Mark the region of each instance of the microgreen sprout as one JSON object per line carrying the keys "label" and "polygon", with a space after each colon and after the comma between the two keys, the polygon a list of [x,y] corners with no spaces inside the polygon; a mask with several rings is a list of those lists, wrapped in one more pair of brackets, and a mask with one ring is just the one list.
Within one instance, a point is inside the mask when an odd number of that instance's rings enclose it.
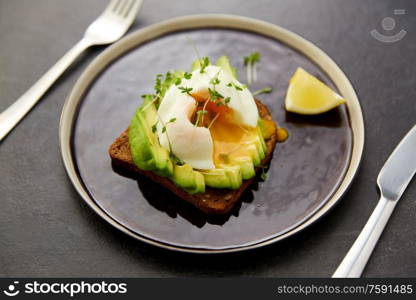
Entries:
{"label": "microgreen sprout", "polygon": [[219,81],[218,77],[215,77],[211,79],[210,82],[213,86],[214,84],[214,86],[219,84],[220,83],[220,79]]}
{"label": "microgreen sprout", "polygon": [[204,109],[200,110],[196,112],[197,118],[194,126],[198,126],[200,118],[201,118],[201,116],[208,114],[208,111]]}
{"label": "microgreen sprout", "polygon": [[243,87],[241,87],[232,82],[229,82],[227,85],[227,87],[233,87],[238,91],[242,91],[243,89]]}
{"label": "microgreen sprout", "polygon": [[176,117],[171,118],[168,122],[165,123],[160,116],[158,112],[159,111],[156,111],[158,119],[155,124],[153,124],[151,128],[153,133],[156,133],[157,129],[157,125],[159,121],[160,122],[162,126],[162,133],[165,133],[168,141],[169,147],[169,151],[172,155],[173,154],[172,149],[170,138],[169,139],[168,133],[166,130],[166,126],[170,123],[172,123],[176,121]]}
{"label": "microgreen sprout", "polygon": [[165,126],[162,127],[162,133],[165,133],[166,131],[166,127],[167,125],[176,121],[176,118],[171,118],[166,124],[165,122]]}
{"label": "microgreen sprout", "polygon": [[196,112],[198,116],[199,115],[203,115],[208,114],[208,111],[206,110],[200,110]]}
{"label": "microgreen sprout", "polygon": [[181,86],[179,87],[178,87],[181,91],[181,93],[185,93],[189,95],[191,95],[190,93],[193,89],[194,88],[190,88]]}
{"label": "microgreen sprout", "polygon": [[142,93],[141,98],[146,99],[152,99],[157,96],[153,94],[143,94]]}
{"label": "microgreen sprout", "polygon": [[261,57],[260,53],[256,51],[257,52],[254,52],[245,57],[244,58],[244,65],[246,66],[247,76],[247,80],[249,84],[250,84],[257,81],[257,72],[256,63],[258,63],[259,62]]}
{"label": "microgreen sprout", "polygon": [[170,154],[171,158],[175,164],[180,165],[184,165],[185,163],[184,161],[179,158],[174,154],[171,152]]}
{"label": "microgreen sprout", "polygon": [[141,96],[142,98],[146,100],[149,99],[149,100],[152,99],[150,102],[145,105],[142,109],[143,111],[147,109],[151,106],[158,100],[160,99],[160,97],[159,95],[151,94],[145,94]]}
{"label": "microgreen sprout", "polygon": [[189,80],[190,78],[191,80],[192,74],[192,73],[185,72],[184,74],[184,78]]}
{"label": "microgreen sprout", "polygon": [[200,72],[200,73],[204,73],[205,72],[205,68],[210,64],[209,58],[208,57],[204,57],[199,61],[200,63],[200,67],[201,65]]}
{"label": "microgreen sprout", "polygon": [[266,170],[267,168],[263,166],[261,167],[262,173],[260,175],[261,180],[264,181],[266,180],[267,176]]}
{"label": "microgreen sprout", "polygon": [[272,92],[272,88],[271,87],[267,87],[262,89],[261,89],[254,92],[253,91],[253,96],[254,96],[262,94],[267,94]]}
{"label": "microgreen sprout", "polygon": [[155,133],[156,133],[157,129],[157,123],[159,122],[157,122],[153,125],[152,126],[152,132]]}
{"label": "microgreen sprout", "polygon": [[156,82],[154,88],[157,94],[160,94],[162,89],[162,81],[161,81],[163,77],[163,74],[157,74],[156,78]]}
{"label": "microgreen sprout", "polygon": [[[171,118],[168,122],[164,123],[164,124],[162,128],[162,131],[160,132],[165,133],[166,131],[166,127],[167,125],[176,121],[176,116],[175,118]],[[157,124],[159,121],[159,120],[153,125],[152,126],[152,131],[154,134],[157,130]],[[162,124],[163,124],[163,122],[160,120]]]}
{"label": "microgreen sprout", "polygon": [[186,37],[188,41],[192,46],[193,47],[199,63],[201,60],[199,53],[199,52],[194,41],[188,36],[186,36]]}
{"label": "microgreen sprout", "polygon": [[210,128],[217,119],[219,117],[220,113],[217,113],[216,115],[212,120],[208,126],[208,129],[210,129]]}
{"label": "microgreen sprout", "polygon": [[210,95],[210,101],[215,102],[219,99],[223,99],[224,97],[224,96],[214,89],[208,88],[208,91]]}

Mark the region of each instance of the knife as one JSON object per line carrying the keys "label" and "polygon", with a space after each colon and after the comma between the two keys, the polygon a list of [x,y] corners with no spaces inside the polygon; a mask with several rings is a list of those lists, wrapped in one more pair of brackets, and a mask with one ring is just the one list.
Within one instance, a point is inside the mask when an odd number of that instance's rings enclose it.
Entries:
{"label": "knife", "polygon": [[333,275],[333,278],[341,277],[356,278],[360,276],[373,250],[397,203],[414,175],[416,171],[416,124],[413,127],[400,142],[388,159],[381,170],[377,179],[377,184],[380,191],[380,199],[377,205],[363,229],[351,248]]}

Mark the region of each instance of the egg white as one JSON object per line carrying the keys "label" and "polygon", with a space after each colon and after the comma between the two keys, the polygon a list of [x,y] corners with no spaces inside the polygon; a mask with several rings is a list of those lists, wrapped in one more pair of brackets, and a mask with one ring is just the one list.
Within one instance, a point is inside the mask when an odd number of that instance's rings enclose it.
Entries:
{"label": "egg white", "polygon": [[[167,149],[172,151],[177,157],[196,169],[211,169],[215,168],[213,157],[213,141],[209,129],[204,127],[198,127],[191,123],[190,119],[197,107],[197,102],[193,97],[181,91],[177,85],[172,85],[167,91],[161,102],[158,111],[160,120],[157,125],[157,132],[160,144]],[[215,90],[225,97],[223,98],[231,97],[227,107],[232,109],[234,119],[237,124],[253,127],[257,127],[258,117],[258,110],[251,92],[232,76],[217,66],[207,66],[202,74],[200,69],[193,71],[190,79],[183,79],[179,86],[188,88],[192,88],[191,93],[197,93],[213,87],[211,80],[216,77],[219,79],[219,83],[215,86]],[[168,123],[173,118],[177,118],[174,122]],[[235,86],[243,88],[239,91]],[[163,133],[163,127],[167,130]]]}

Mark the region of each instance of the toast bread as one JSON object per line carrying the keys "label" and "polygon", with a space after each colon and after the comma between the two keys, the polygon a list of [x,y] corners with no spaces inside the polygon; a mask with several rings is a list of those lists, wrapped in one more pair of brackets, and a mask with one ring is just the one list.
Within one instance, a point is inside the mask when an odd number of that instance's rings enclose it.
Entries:
{"label": "toast bread", "polygon": [[[242,185],[237,190],[212,188],[207,186],[204,193],[190,194],[185,191],[174,184],[169,178],[160,176],[151,171],[145,171],[138,168],[133,162],[128,141],[128,128],[109,146],[109,153],[114,167],[120,168],[126,171],[140,174],[146,177],[168,189],[179,197],[188,202],[207,214],[225,214],[229,212],[238,201],[245,190],[256,180],[256,176],[243,181]],[[265,142],[267,147],[266,155],[259,166],[255,168],[257,174],[262,171],[262,166],[266,166],[271,160],[277,140],[277,134],[273,133]],[[256,103],[260,115],[263,119],[272,120],[272,116],[266,106],[256,99]]]}

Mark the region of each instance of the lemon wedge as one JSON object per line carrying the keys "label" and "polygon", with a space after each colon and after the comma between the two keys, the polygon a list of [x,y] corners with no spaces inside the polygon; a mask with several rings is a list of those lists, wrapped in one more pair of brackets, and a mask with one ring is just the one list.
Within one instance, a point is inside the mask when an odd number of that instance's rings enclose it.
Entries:
{"label": "lemon wedge", "polygon": [[318,79],[301,68],[298,68],[290,80],[290,81],[285,101],[286,110],[292,112],[302,114],[310,115],[323,113],[332,109],[346,102],[347,101]]}

